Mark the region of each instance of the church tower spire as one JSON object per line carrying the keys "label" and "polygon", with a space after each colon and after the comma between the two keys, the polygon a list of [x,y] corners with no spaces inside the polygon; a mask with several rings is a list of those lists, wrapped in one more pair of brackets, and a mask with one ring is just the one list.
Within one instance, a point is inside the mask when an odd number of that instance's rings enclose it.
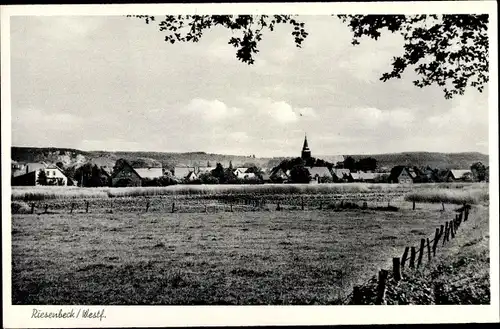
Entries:
{"label": "church tower spire", "polygon": [[304,143],[303,146],[302,150],[301,157],[303,160],[307,160],[307,159],[311,158],[311,152],[308,146],[307,137],[307,135],[305,135]]}

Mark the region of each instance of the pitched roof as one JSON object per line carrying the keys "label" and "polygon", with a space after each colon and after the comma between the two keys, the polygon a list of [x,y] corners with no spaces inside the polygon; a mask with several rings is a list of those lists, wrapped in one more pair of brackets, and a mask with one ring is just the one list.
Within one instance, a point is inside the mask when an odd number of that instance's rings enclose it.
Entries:
{"label": "pitched roof", "polygon": [[354,180],[373,180],[381,175],[378,173],[369,173],[360,171],[355,173],[353,172],[354,173],[350,173]]}
{"label": "pitched roof", "polygon": [[255,174],[253,173],[238,173],[237,176],[239,178],[247,179],[250,178],[255,178]]}
{"label": "pitched roof", "polygon": [[148,179],[158,178],[163,176],[163,171],[161,167],[155,167],[151,168],[134,168],[134,169],[141,178],[150,178]]}
{"label": "pitched roof", "polygon": [[351,174],[350,170],[348,169],[333,169],[333,174],[339,178],[343,178],[344,176],[345,175],[350,176]]}
{"label": "pitched roof", "polygon": [[131,165],[128,161],[124,160],[121,163],[121,167],[114,171],[112,175],[110,176],[113,178],[126,166],[128,166],[131,170],[134,173],[138,176],[141,177],[137,172]]}
{"label": "pitched roof", "polygon": [[454,169],[450,170],[456,180],[457,179],[464,178],[462,177],[466,174],[472,174],[471,170],[457,170]]}
{"label": "pitched roof", "polygon": [[331,172],[329,171],[328,167],[305,167],[309,172],[312,178],[313,177],[314,179],[315,176],[322,177],[327,177],[332,178]]}
{"label": "pitched roof", "polygon": [[174,176],[177,178],[181,178],[181,179],[187,176],[190,172],[194,172],[196,168],[192,167],[175,167],[174,170]]}

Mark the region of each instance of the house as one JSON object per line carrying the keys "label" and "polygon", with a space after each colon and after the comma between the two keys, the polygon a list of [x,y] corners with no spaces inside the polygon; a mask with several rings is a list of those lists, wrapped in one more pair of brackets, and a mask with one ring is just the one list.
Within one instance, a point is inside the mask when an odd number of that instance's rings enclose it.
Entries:
{"label": "house", "polygon": [[472,181],[472,175],[473,175],[471,170],[459,170],[451,169],[453,170],[449,170],[449,171],[451,175],[449,175],[450,178],[455,181]]}
{"label": "house", "polygon": [[211,171],[215,169],[215,167],[207,166],[196,167],[195,173],[198,175],[206,173],[210,173]]}
{"label": "house", "polygon": [[353,178],[349,169],[337,169],[335,168],[332,170],[333,178],[340,182],[352,182],[353,180]]}
{"label": "house", "polygon": [[353,181],[358,182],[375,182],[375,180],[381,176],[379,173],[377,173],[358,171],[360,172],[351,173],[351,178],[352,176]]}
{"label": "house", "polygon": [[389,183],[409,184],[413,183],[414,179],[410,173],[409,169],[407,167],[403,166],[395,166],[391,171],[391,173],[389,177]]}
{"label": "house", "polygon": [[311,177],[311,183],[322,183],[327,182],[333,180],[333,177],[331,173],[328,168],[329,167],[304,167],[308,170]]}
{"label": "house", "polygon": [[289,175],[282,170],[284,169],[279,168],[270,175],[270,179],[273,181],[278,182],[284,182],[288,181],[289,177]]}
{"label": "house", "polygon": [[142,179],[150,179],[161,178],[163,175],[163,171],[161,167],[155,167],[151,168],[133,168]]}
{"label": "house", "polygon": [[189,181],[194,181],[198,179],[198,175],[193,171],[190,171],[184,178],[184,180]]}
{"label": "house", "polygon": [[238,178],[243,178],[244,176],[244,175],[248,169],[249,168],[241,167],[239,168],[237,168],[233,170],[233,172],[236,176]]}
{"label": "house", "polygon": [[[62,170],[62,169],[53,164],[49,165],[42,163],[28,163],[24,165],[22,171],[12,175],[11,186],[37,186],[41,185],[62,186],[68,186],[68,179]],[[40,180],[40,174],[43,172],[46,178],[46,182],[42,183]]]}
{"label": "house", "polygon": [[17,163],[12,165],[12,176],[15,177],[19,176],[46,168],[48,164],[44,162],[39,162],[41,163]]}
{"label": "house", "polygon": [[255,179],[256,177],[255,173],[242,173],[238,171],[236,174],[236,177],[239,179],[245,179],[243,180],[250,179]]}
{"label": "house", "polygon": [[262,174],[262,181],[265,183],[270,183],[271,181],[271,175],[267,173],[263,173],[265,174]]}
{"label": "house", "polygon": [[179,180],[182,180],[188,176],[191,172],[196,173],[195,168],[195,167],[180,166],[174,168],[174,177]]}
{"label": "house", "polygon": [[142,186],[142,179],[138,172],[132,167],[128,161],[121,161],[121,167],[115,169],[115,170],[111,177],[111,185],[114,187]]}

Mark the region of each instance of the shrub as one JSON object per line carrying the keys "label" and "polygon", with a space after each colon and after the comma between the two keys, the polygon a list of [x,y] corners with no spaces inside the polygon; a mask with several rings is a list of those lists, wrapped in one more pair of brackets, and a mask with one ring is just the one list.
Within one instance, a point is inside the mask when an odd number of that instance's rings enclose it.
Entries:
{"label": "shrub", "polygon": [[14,201],[12,202],[11,203],[11,213],[14,214],[24,214],[32,212],[30,207],[27,203],[18,201]]}

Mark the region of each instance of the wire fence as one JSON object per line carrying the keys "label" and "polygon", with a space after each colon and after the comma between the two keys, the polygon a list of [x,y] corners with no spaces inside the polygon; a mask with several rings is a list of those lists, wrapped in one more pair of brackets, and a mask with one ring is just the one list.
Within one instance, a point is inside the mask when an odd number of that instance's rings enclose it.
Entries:
{"label": "wire fence", "polygon": [[378,272],[378,279],[371,278],[363,283],[354,286],[352,292],[343,300],[343,304],[363,305],[364,296],[362,294],[361,287],[365,286],[374,281],[377,283],[377,291],[375,304],[381,305],[386,304],[385,295],[389,277],[396,283],[405,279],[403,274],[406,267],[406,261],[409,261],[407,269],[413,270],[424,265],[424,257],[426,253],[429,264],[432,259],[436,257],[437,248],[441,240],[442,247],[456,236],[459,228],[463,222],[469,220],[471,205],[464,204],[461,208],[457,209],[457,213],[454,219],[447,221],[435,230],[432,240],[430,237],[420,239],[420,244],[416,246],[406,246],[401,257],[394,257],[392,260],[392,272],[382,269]]}

